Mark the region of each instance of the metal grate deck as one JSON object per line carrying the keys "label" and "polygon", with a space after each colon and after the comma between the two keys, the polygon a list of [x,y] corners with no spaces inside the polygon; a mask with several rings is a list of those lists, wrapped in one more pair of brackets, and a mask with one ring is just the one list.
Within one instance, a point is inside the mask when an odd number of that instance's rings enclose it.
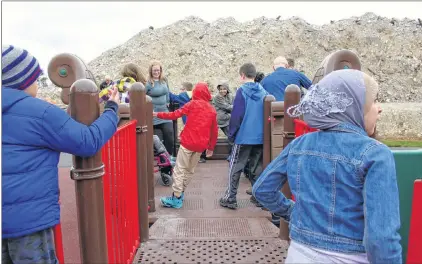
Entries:
{"label": "metal grate deck", "polygon": [[177,240],[152,240],[142,245],[135,258],[138,261],[133,263],[141,263],[146,264],[161,263],[166,264],[170,263],[177,264],[200,263],[215,264],[219,263],[223,264],[234,263],[244,264],[259,263],[283,263],[285,259],[288,245],[286,242],[276,238],[264,238],[260,239],[212,239],[190,240],[183,239]]}
{"label": "metal grate deck", "polygon": [[270,222],[270,213],[259,208],[249,201],[250,197],[245,191],[250,187],[249,180],[242,176],[240,181],[237,198],[238,210],[230,210],[219,205],[219,199],[224,193],[228,183],[228,163],[224,161],[209,161],[205,164],[198,164],[194,177],[185,193],[185,200],[182,209],[173,209],[161,207],[159,198],[166,195],[171,195],[172,191],[171,187],[166,187],[156,184],[155,193],[156,212],[150,214],[150,222],[155,222],[150,229],[150,240],[140,246],[133,263],[142,263],[149,264],[156,263],[175,264],[206,263],[213,264],[220,263],[240,263],[244,264],[265,263],[284,263],[288,246],[288,242],[278,239],[279,229]]}

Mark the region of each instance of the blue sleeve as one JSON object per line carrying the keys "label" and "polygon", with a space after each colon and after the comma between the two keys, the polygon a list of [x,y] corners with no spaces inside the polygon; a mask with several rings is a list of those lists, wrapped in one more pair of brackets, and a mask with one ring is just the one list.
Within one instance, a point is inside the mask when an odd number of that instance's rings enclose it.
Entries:
{"label": "blue sleeve", "polygon": [[176,95],[170,92],[169,94],[170,98],[170,102],[175,102],[180,104],[184,102],[183,101],[180,96],[181,95]]}
{"label": "blue sleeve", "polygon": [[234,142],[234,140],[238,131],[239,130],[243,120],[245,112],[245,100],[241,90],[243,88],[239,88],[236,93],[235,99],[234,100],[233,107],[229,124],[229,134],[228,138],[230,142]]}
{"label": "blue sleeve", "polygon": [[43,139],[49,148],[56,150],[56,151],[69,153],[81,157],[90,157],[97,153],[103,146],[113,135],[117,128],[118,118],[117,113],[118,105],[114,102],[108,100],[103,114],[89,126],[80,123],[71,118],[66,112],[55,106],[51,105],[45,112],[43,118]]}
{"label": "blue sleeve", "polygon": [[307,89],[312,85],[312,81],[303,74],[299,72],[296,72],[299,74],[299,78],[301,86]]}
{"label": "blue sleeve", "polygon": [[174,94],[170,92],[169,95],[169,99],[171,103],[176,102],[177,102],[177,95]]}
{"label": "blue sleeve", "polygon": [[264,89],[265,90],[268,92],[266,88],[266,85],[267,77],[264,77],[261,81],[260,83],[261,85]]}
{"label": "blue sleeve", "polygon": [[391,150],[386,146],[381,144],[371,148],[365,155],[363,171],[367,171],[364,181],[363,195],[364,205],[364,218],[365,222],[364,237],[363,243],[370,263],[402,263],[402,248],[400,242],[400,236],[399,232],[400,226],[399,195],[396,174],[395,161]]}
{"label": "blue sleeve", "polygon": [[280,190],[287,180],[287,166],[289,150],[292,143],[290,143],[282,152],[282,153],[267,166],[253,186],[253,195],[263,206],[276,215],[279,216],[289,223],[290,217],[295,202],[286,198]]}

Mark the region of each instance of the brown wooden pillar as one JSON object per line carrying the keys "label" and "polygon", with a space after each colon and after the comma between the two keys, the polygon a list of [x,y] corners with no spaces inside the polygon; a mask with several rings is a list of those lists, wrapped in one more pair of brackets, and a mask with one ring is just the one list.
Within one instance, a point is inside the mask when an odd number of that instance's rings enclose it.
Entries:
{"label": "brown wooden pillar", "polygon": [[[103,180],[104,170],[104,166],[102,162],[101,150],[92,157],[84,158],[73,155],[73,166],[71,170],[71,177],[75,182],[76,200],[80,242],[81,262],[85,264],[89,264],[94,263],[103,264],[108,262],[104,205]],[[70,105],[72,118],[81,123],[86,125],[90,125],[99,117],[100,113],[98,95],[98,89],[93,81],[86,79],[76,80],[70,89]]]}

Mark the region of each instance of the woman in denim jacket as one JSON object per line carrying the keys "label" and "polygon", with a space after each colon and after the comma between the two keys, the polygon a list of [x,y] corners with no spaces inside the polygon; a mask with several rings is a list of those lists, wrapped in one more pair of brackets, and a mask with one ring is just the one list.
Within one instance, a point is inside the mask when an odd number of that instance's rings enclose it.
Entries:
{"label": "woman in denim jacket", "polygon": [[[285,263],[402,263],[399,229],[400,225],[399,200],[394,157],[389,147],[368,136],[373,134],[381,110],[377,102],[378,85],[373,79],[364,73],[356,70],[339,70],[331,73],[310,89],[300,104],[289,109],[288,114],[294,117],[302,115],[309,126],[321,130],[300,137],[291,142],[275,160],[267,167],[253,187],[253,194],[262,205],[289,223],[291,243]],[[296,202],[289,200],[279,191],[287,179]]]}

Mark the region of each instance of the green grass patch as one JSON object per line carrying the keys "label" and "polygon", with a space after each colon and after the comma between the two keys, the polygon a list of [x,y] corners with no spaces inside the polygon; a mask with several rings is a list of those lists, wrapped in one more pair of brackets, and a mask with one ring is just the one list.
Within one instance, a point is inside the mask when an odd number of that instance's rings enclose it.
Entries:
{"label": "green grass patch", "polygon": [[422,149],[422,140],[401,140],[385,139],[379,140],[389,147],[421,147]]}

